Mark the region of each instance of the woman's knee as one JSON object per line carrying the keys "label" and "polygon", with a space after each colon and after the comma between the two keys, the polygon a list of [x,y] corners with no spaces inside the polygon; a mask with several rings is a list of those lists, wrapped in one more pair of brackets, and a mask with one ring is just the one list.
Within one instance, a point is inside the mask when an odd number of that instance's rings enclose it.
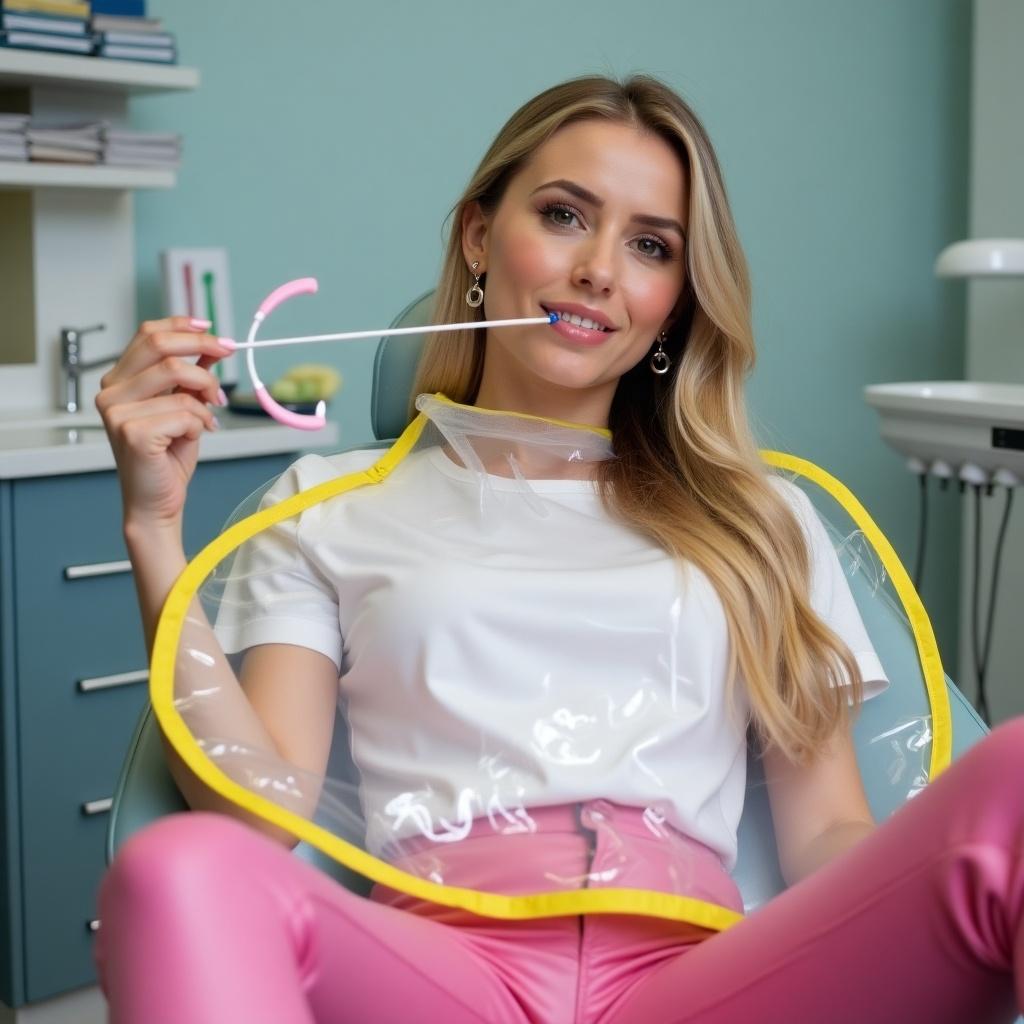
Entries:
{"label": "woman's knee", "polygon": [[183,812],[164,817],[135,833],[119,848],[102,884],[101,893],[108,895],[115,891],[125,896],[151,898],[156,894],[167,894],[182,886],[192,889],[204,879],[214,881],[228,876],[232,866],[248,862],[244,847],[262,838],[246,826],[224,815],[210,812]]}
{"label": "woman's knee", "polygon": [[1020,785],[1024,768],[1024,715],[1017,715],[995,726],[991,732],[984,737],[980,744],[986,752],[989,759],[995,763],[996,767],[1003,767],[1010,772],[1016,772],[1016,783]]}
{"label": "woman's knee", "polygon": [[951,767],[960,769],[960,777],[967,783],[978,800],[993,797],[1001,800],[1009,795],[1024,793],[1024,716],[1016,716],[1001,723],[957,759]]}

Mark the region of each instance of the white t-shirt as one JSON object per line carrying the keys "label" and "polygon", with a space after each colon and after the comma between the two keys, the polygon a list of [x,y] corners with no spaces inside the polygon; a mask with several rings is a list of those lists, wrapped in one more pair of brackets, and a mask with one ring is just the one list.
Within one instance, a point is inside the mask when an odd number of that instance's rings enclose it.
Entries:
{"label": "white t-shirt", "polygon": [[[479,516],[480,488],[477,474],[454,463],[437,447],[409,455],[384,482],[348,492],[262,533],[239,552],[246,572],[230,588],[215,629],[228,654],[262,642],[309,646],[332,659],[339,669],[371,850],[378,851],[391,836],[423,832],[443,841],[458,839],[475,816],[513,822],[519,809],[602,798],[655,811],[679,830],[717,851],[727,871],[734,867],[746,784],[747,701],[742,678],[736,680],[740,706],[730,715],[723,692],[729,650],[726,621],[719,598],[705,575],[606,514],[594,484],[584,480],[530,480],[530,487],[544,502],[545,515]],[[827,534],[805,493],[789,480],[772,478],[798,511],[812,546],[812,606],[856,656],[869,699],[889,686]],[[368,449],[325,457],[310,454],[293,465],[265,496],[264,505],[373,464],[383,453]],[[500,506],[524,500],[518,481],[490,475],[491,494]]]}

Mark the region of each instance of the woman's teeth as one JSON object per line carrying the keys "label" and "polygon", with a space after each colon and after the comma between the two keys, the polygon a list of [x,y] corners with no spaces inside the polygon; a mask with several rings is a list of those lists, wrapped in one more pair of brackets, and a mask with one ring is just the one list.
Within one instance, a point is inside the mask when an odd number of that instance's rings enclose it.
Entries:
{"label": "woman's teeth", "polygon": [[552,310],[559,315],[560,319],[571,323],[577,326],[581,326],[587,329],[602,331],[607,331],[607,328],[587,318],[580,317],[579,315]]}

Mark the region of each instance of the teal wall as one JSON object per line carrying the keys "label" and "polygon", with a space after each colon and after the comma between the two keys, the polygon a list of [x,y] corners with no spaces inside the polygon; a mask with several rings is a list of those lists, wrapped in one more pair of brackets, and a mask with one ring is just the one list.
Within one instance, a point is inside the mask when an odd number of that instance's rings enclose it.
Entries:
{"label": "teal wall", "polygon": [[[917,537],[917,483],[879,437],[875,414],[861,399],[864,384],[898,380],[955,378],[963,376],[964,290],[936,280],[931,267],[941,247],[966,235],[971,9],[968,0],[683,0],[522,2],[500,5],[458,0],[286,4],[244,0],[150,0],[149,9],[178,34],[182,63],[202,70],[198,92],[134,100],[136,127],[183,132],[186,159],[175,191],[137,196],[139,316],[159,316],[158,252],[168,246],[224,246],[229,250],[238,333],[264,294],[285,279],[317,275],[321,293],[294,301],[275,316],[274,331],[311,333],[383,327],[408,300],[433,286],[439,268],[444,218],[499,126],[521,103],[545,87],[578,74],[646,71],[668,80],[700,113],[717,147],[753,275],[759,363],[748,392],[761,444],[794,451],[829,468],[855,491],[910,566]],[[959,507],[947,493],[932,506],[924,593],[949,671],[956,665]],[[347,384],[334,409],[346,446],[367,439],[372,341],[305,350],[300,359],[333,362]],[[267,352],[263,376],[272,379],[293,357]]]}

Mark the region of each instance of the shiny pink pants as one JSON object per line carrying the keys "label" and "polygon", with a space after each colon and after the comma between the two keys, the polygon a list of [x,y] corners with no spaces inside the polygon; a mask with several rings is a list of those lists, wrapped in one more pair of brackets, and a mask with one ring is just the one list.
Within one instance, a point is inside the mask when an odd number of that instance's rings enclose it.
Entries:
{"label": "shiny pink pants", "polygon": [[[123,846],[101,885],[96,957],[113,1024],[316,1024],[439,1022],[446,1024],[650,1024],[686,1022],[705,1024],[992,1024],[1012,1021],[1024,1001],[1024,716],[1002,724],[867,838],[724,933],[713,934],[655,919],[610,915],[509,922],[481,918],[376,889],[372,901],[352,894],[275,843],[227,817],[198,813],[167,817],[136,834]],[[515,874],[517,858],[487,858],[483,874]],[[724,872],[703,882],[727,899],[730,882]],[[543,832],[526,838],[537,844],[563,841],[565,837]]]}

